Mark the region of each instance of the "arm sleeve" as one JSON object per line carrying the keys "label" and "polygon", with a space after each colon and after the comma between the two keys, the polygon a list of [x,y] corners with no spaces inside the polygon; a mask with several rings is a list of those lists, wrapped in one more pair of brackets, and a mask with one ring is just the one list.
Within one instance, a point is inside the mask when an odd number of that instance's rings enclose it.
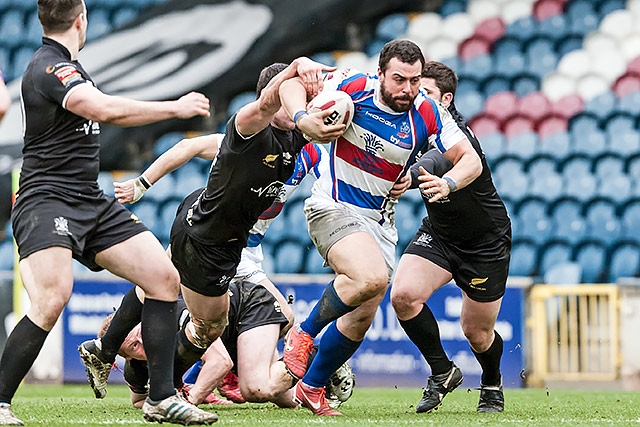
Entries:
{"label": "arm sleeve", "polygon": [[417,160],[412,166],[410,170],[411,172],[411,184],[410,188],[417,188],[420,183],[417,177],[421,175],[419,168],[421,165],[428,173],[441,177],[453,167],[453,163],[446,158],[436,149],[431,149]]}

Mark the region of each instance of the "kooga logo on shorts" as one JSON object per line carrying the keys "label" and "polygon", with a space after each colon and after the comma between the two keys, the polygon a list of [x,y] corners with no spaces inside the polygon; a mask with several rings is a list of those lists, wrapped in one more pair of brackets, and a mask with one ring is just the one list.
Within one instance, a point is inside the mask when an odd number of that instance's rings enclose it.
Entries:
{"label": "kooga logo on shorts", "polygon": [[359,224],[356,222],[352,222],[347,224],[346,224],[339,227],[329,234],[329,237],[331,237],[335,235],[337,233],[348,228],[353,226],[357,226]]}

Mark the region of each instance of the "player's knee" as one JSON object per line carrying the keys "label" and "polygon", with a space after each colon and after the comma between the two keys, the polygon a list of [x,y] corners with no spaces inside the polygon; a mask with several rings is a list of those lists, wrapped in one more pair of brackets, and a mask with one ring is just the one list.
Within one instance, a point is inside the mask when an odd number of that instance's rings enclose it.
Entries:
{"label": "player's knee", "polygon": [[401,289],[399,290],[392,286],[390,294],[390,300],[395,312],[401,316],[405,313],[411,311],[414,304],[415,304],[414,299],[409,293]]}
{"label": "player's knee", "polygon": [[260,403],[272,401],[275,397],[273,393],[269,389],[266,385],[256,384],[245,384],[241,389],[242,396],[249,402]]}
{"label": "player's knee", "polygon": [[481,353],[485,351],[490,347],[494,337],[494,333],[493,328],[489,329],[478,328],[477,326],[469,325],[462,325],[462,329],[465,336],[472,348],[477,352]]}
{"label": "player's knee", "polygon": [[386,268],[382,269],[366,270],[361,272],[356,282],[359,286],[358,293],[363,301],[367,301],[385,293],[388,285],[388,274]]}
{"label": "player's knee", "polygon": [[228,319],[226,316],[222,319],[218,320],[210,320],[192,317],[187,327],[189,328],[190,334],[194,341],[195,345],[201,348],[208,348],[215,340],[221,336],[228,323]]}

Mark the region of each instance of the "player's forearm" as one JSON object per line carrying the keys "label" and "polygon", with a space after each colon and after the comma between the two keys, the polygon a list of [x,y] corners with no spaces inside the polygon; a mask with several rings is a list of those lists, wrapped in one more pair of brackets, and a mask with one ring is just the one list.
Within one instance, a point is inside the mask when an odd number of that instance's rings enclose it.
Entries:
{"label": "player's forearm", "polygon": [[204,158],[211,161],[215,156],[218,149],[217,134],[213,134],[192,138],[183,139],[160,156],[142,173],[150,184],[155,184],[160,178],[182,166],[194,157]]}
{"label": "player's forearm", "polygon": [[454,180],[456,186],[456,190],[458,190],[465,187],[474,181],[482,172],[482,164],[480,158],[475,151],[472,152],[464,152],[454,164],[453,168],[446,173],[443,177],[449,177]]}
{"label": "player's forearm", "polygon": [[111,125],[124,127],[139,126],[178,117],[178,111],[176,101],[141,101],[129,99],[121,97],[110,97],[112,98],[99,113],[98,122]]}
{"label": "player's forearm", "polygon": [[306,91],[302,82],[299,78],[292,78],[283,83],[280,87],[279,94],[282,105],[285,109],[288,115],[293,119],[296,112],[304,110],[306,111],[307,99]]}

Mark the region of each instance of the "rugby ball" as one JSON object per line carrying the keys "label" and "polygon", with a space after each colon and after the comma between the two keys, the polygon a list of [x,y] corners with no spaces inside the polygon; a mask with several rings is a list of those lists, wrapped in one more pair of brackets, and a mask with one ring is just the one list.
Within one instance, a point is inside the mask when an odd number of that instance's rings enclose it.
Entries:
{"label": "rugby ball", "polygon": [[344,124],[348,127],[352,121],[354,113],[354,105],[350,96],[345,92],[337,90],[329,90],[321,92],[309,102],[307,109],[309,113],[320,111],[331,110],[331,114],[325,118],[324,123],[326,125]]}

